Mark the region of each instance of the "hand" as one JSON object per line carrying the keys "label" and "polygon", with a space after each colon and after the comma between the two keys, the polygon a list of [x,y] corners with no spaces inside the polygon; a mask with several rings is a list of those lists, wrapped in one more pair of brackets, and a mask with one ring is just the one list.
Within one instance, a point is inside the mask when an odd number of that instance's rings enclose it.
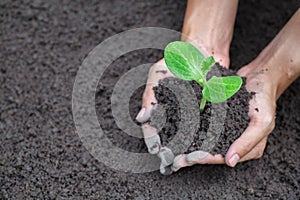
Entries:
{"label": "hand", "polygon": [[[182,33],[182,40],[185,41],[192,42],[206,56],[214,56],[216,61],[220,63],[222,66],[229,67],[229,47],[232,39],[234,23],[238,4],[238,0],[216,2],[208,0],[188,0]],[[158,85],[158,81],[164,78],[173,76],[167,68],[163,58],[151,67],[148,77],[147,85],[143,97],[142,109],[136,117],[137,121],[144,123],[150,118],[151,112],[156,106],[157,102],[154,96],[153,87]],[[159,152],[160,142],[156,129],[145,123],[142,127],[143,129],[145,140],[148,150],[152,154],[156,154]]]}
{"label": "hand", "polygon": [[300,43],[298,42],[300,38],[300,8],[294,15],[274,39],[260,54],[256,59],[239,71],[239,75],[247,77],[247,89],[256,93],[253,99],[250,100],[249,115],[251,121],[248,127],[242,135],[230,147],[226,155],[226,164],[233,167],[239,162],[259,158],[262,156],[266,145],[267,137],[274,128],[275,124],[275,119],[276,101],[284,91],[293,81],[299,77],[300,73],[300,57],[298,53],[300,48]]}
{"label": "hand", "polygon": [[225,160],[227,165],[233,167],[239,162],[255,159],[262,157],[266,144],[268,136],[273,130],[275,126],[276,96],[275,88],[272,79],[270,72],[268,67],[258,67],[251,64],[242,68],[238,73],[239,75],[247,78],[246,87],[248,91],[255,92],[255,94],[252,98],[249,103],[249,113],[250,121],[249,125],[242,135],[231,145],[226,155]]}
{"label": "hand", "polygon": [[173,171],[176,171],[183,167],[198,164],[220,164],[225,163],[233,168],[238,162],[259,158],[262,156],[266,145],[268,135],[274,128],[275,124],[276,96],[274,92],[273,85],[269,71],[269,69],[265,68],[260,69],[250,64],[241,69],[238,73],[239,75],[247,78],[246,87],[248,91],[255,92],[255,94],[249,103],[249,112],[248,114],[251,120],[248,127],[242,135],[232,144],[227,153],[225,159],[220,155],[212,155],[206,152],[198,151],[185,155],[185,154],[177,156],[174,161],[172,168]]}
{"label": "hand", "polygon": [[[187,6],[182,33],[182,40],[193,43],[206,57],[213,55],[216,61],[220,63],[222,66],[229,67],[229,48],[232,37],[235,18],[238,4],[238,0],[216,2],[208,0],[189,0]],[[151,67],[148,77],[147,85],[143,97],[142,109],[136,117],[137,121],[144,123],[151,117],[151,111],[155,108],[157,103],[152,88],[158,85],[158,81],[164,78],[173,76],[167,68],[163,58]],[[173,160],[171,150],[161,146],[161,142],[156,129],[147,123],[142,125],[145,142],[148,148],[149,153],[154,154],[158,154],[162,161],[161,168],[161,172],[166,173],[164,166],[172,164]]]}
{"label": "hand", "polygon": [[136,120],[141,123],[143,123],[142,128],[144,134],[144,138],[146,145],[148,148],[148,152],[151,154],[157,154],[159,151],[161,145],[159,136],[158,135],[156,128],[153,127],[148,124],[150,123],[144,123],[150,119],[152,110],[156,108],[157,102],[157,101],[154,94],[153,87],[158,86],[159,79],[160,80],[169,77],[173,77],[173,76],[166,66],[164,59],[161,59],[151,67],[149,71],[147,83],[143,96],[142,105],[142,109],[141,109],[136,117]]}
{"label": "hand", "polygon": [[144,140],[150,154],[156,154],[161,158],[161,163],[160,170],[162,174],[170,174],[172,170],[165,168],[173,163],[174,156],[171,150],[165,147],[161,147],[161,143],[160,138],[158,134],[158,130],[154,127],[150,126],[150,125],[147,121],[150,119],[152,111],[156,108],[157,102],[154,94],[153,87],[158,86],[159,80],[169,77],[173,77],[173,76],[166,66],[164,59],[161,59],[151,67],[149,71],[147,83],[143,96],[142,104],[142,108],[137,115],[136,120],[142,123],[142,129],[144,136]]}
{"label": "hand", "polygon": [[[149,72],[147,84],[143,95],[143,99],[142,108],[138,114],[136,118],[139,122],[143,123],[142,128],[146,145],[150,154],[157,154],[161,159],[161,163],[160,170],[162,174],[167,174],[171,173],[171,169],[166,167],[173,164],[174,156],[171,150],[165,147],[161,147],[161,142],[158,133],[157,129],[151,126],[147,122],[151,116],[151,112],[157,107],[157,101],[154,95],[153,87],[158,85],[159,80],[169,77],[174,77],[168,69],[163,59],[162,59],[151,67]],[[218,155],[219,156],[214,156],[208,155],[205,162],[213,163],[217,163],[224,162],[222,156]],[[229,64],[229,56],[227,57],[223,56],[215,55],[216,61],[222,61]],[[194,160],[197,158],[194,156],[198,156],[199,152],[193,152],[187,156]],[[203,53],[204,49],[199,48]],[[220,158],[216,161],[215,160],[216,158]],[[208,153],[202,152],[206,155]],[[211,159],[208,162],[207,159]]]}
{"label": "hand", "polygon": [[245,131],[230,147],[225,157],[225,160],[218,155],[214,156],[205,152],[194,152],[188,155],[180,155],[175,158],[172,168],[175,172],[182,167],[189,166],[195,164],[220,164],[225,162],[229,166],[233,167],[239,162],[259,158],[263,155],[268,136],[275,126],[275,119],[276,101],[289,85],[300,76],[300,57],[297,53],[300,48],[300,43],[295,41],[300,41],[300,8],[282,30],[265,49],[261,52],[257,58],[238,72],[239,75],[247,77],[246,89],[249,91],[255,92],[255,96],[249,101],[249,116],[251,120],[249,125]]}

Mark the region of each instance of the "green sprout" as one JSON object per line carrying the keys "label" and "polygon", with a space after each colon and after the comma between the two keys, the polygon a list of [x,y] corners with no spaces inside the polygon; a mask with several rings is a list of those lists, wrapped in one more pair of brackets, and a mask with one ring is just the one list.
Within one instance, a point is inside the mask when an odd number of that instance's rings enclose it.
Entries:
{"label": "green sprout", "polygon": [[167,66],[172,73],[177,77],[181,79],[189,81],[193,80],[197,82],[202,88],[202,99],[200,105],[201,112],[205,108],[206,101],[213,103],[220,103],[228,99],[234,95],[240,88],[242,84],[242,78],[238,76],[233,76],[219,77],[213,76],[207,81],[207,74],[215,63],[214,57],[212,56],[205,58],[198,49],[189,43],[179,41],[175,41],[167,45],[164,52],[164,58]]}

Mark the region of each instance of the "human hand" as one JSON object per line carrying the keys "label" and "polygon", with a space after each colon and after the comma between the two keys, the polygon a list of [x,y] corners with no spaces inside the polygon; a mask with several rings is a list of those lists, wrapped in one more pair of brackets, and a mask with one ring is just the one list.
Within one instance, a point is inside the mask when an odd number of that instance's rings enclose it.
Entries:
{"label": "human hand", "polygon": [[233,167],[239,162],[255,159],[262,157],[266,144],[268,136],[273,130],[275,126],[275,122],[276,102],[277,98],[276,91],[276,87],[273,82],[271,73],[269,68],[267,67],[254,66],[251,62],[250,64],[240,69],[238,73],[239,75],[247,78],[246,86],[247,90],[255,93],[252,98],[249,102],[249,112],[250,122],[247,128],[244,132],[230,147],[225,157],[225,161],[227,165]]}
{"label": "human hand", "polygon": [[[187,6],[184,23],[182,31],[182,40],[184,41],[193,43],[206,57],[213,55],[216,61],[227,68],[229,67],[229,48],[232,37],[235,18],[238,2],[237,0],[216,2],[207,0],[203,1],[193,0],[189,0]],[[164,78],[173,76],[167,68],[163,58],[152,66],[149,73],[147,85],[143,97],[142,109],[136,117],[137,121],[144,123],[151,117],[151,112],[156,106],[157,102],[154,95],[153,87],[158,85],[158,81]],[[170,161],[173,155],[171,151],[165,147],[161,149],[161,142],[156,129],[147,123],[142,125],[145,142],[148,148],[149,153],[158,155],[165,164],[171,164]],[[164,170],[162,166],[160,171]]]}
{"label": "human hand", "polygon": [[150,119],[152,111],[157,107],[157,101],[154,94],[153,87],[158,86],[159,79],[160,80],[169,77],[173,76],[166,66],[164,59],[162,59],[153,65],[152,65],[149,71],[148,78],[145,90],[144,91],[142,101],[142,109],[141,109],[136,117],[136,120],[141,123],[143,123],[142,128],[146,145],[150,154],[157,154],[159,151],[161,144],[157,129],[149,125],[148,120]]}
{"label": "human hand", "polygon": [[151,67],[149,71],[148,78],[142,101],[142,108],[139,112],[136,118],[138,122],[142,123],[142,131],[144,135],[144,140],[150,154],[156,154],[161,158],[161,163],[160,170],[162,174],[170,174],[171,172],[170,170],[166,170],[166,166],[172,164],[174,156],[171,150],[165,147],[161,147],[161,142],[160,138],[158,134],[158,130],[147,122],[150,119],[152,111],[157,107],[157,101],[154,94],[153,87],[158,86],[159,80],[169,77],[173,77],[173,76],[166,66],[164,59],[161,59]]}
{"label": "human hand", "polygon": [[[171,171],[169,167],[167,169],[166,166],[172,165],[174,156],[171,150],[166,147],[161,147],[161,142],[158,134],[158,130],[152,126],[147,122],[151,116],[152,111],[156,109],[157,105],[157,102],[154,95],[153,87],[158,85],[158,81],[167,77],[171,77],[173,76],[168,69],[163,59],[157,63],[152,66],[150,70],[146,88],[143,97],[143,101],[142,108],[136,118],[139,122],[143,123],[142,128],[146,145],[148,148],[148,152],[152,154],[158,154],[162,161],[160,169],[163,174],[170,173]],[[229,58],[227,58],[220,56],[216,57],[217,61],[221,60],[224,61],[229,62]],[[199,48],[203,53],[203,49]],[[190,154],[193,155],[195,154]]]}
{"label": "human hand", "polygon": [[[295,43],[300,36],[294,32],[300,33],[299,26],[296,26],[299,22],[300,11],[298,11],[290,21],[271,43],[266,47],[256,59],[246,66],[241,69],[238,74],[247,78],[246,87],[249,92],[254,92],[255,94],[249,103],[249,112],[248,114],[251,120],[248,127],[244,132],[230,147],[224,159],[217,155],[213,157],[212,155],[204,152],[193,153],[193,156],[182,155],[175,158],[172,169],[176,171],[182,167],[189,166],[195,164],[208,164],[225,163],[229,166],[233,167],[239,162],[241,162],[262,157],[266,144],[268,136],[271,133],[275,126],[275,121],[276,101],[284,91],[300,74],[300,58],[294,49],[300,49],[299,43]],[[278,45],[279,43],[283,45]]]}
{"label": "human hand", "polygon": [[183,154],[176,157],[172,167],[173,171],[176,171],[182,167],[189,166],[196,164],[221,164],[226,162],[226,164],[233,167],[239,162],[258,158],[262,156],[266,143],[268,134],[273,130],[274,126],[275,107],[276,97],[274,92],[270,74],[268,73],[268,69],[261,69],[250,65],[243,68],[239,71],[239,75],[242,76],[247,77],[246,87],[248,91],[255,92],[255,94],[249,103],[249,112],[248,114],[251,120],[248,127],[242,135],[232,144],[227,153],[225,159],[220,155],[212,155],[206,152],[200,151],[193,152],[187,155]]}
{"label": "human hand", "polygon": [[232,144],[227,153],[225,160],[227,165],[233,167],[239,162],[258,158],[262,157],[266,144],[268,136],[275,126],[275,119],[276,101],[290,84],[300,76],[300,57],[298,53],[300,46],[299,40],[300,34],[300,8],[297,11],[289,21],[272,41],[259,55],[256,59],[239,71],[239,75],[247,77],[247,90],[255,92],[255,96],[250,100],[249,113],[251,121],[248,127],[242,135]]}

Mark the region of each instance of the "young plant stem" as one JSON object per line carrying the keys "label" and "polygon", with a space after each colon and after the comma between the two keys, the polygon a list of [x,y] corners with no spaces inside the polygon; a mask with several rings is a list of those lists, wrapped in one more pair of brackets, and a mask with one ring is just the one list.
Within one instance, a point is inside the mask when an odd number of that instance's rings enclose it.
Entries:
{"label": "young plant stem", "polygon": [[202,95],[202,99],[200,105],[200,112],[202,112],[206,104],[206,100]]}
{"label": "young plant stem", "polygon": [[[202,99],[200,105],[200,112],[202,112],[206,104],[206,100],[204,96],[202,94]],[[202,88],[203,89],[206,82],[206,81],[204,78],[202,82],[200,78],[199,80],[196,81]]]}

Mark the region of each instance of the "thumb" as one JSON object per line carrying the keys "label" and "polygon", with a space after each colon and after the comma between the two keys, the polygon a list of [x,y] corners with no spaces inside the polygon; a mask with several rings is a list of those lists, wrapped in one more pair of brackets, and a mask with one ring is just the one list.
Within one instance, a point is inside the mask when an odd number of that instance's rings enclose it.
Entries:
{"label": "thumb", "polygon": [[261,121],[256,121],[252,120],[247,128],[244,132],[230,147],[226,155],[225,160],[226,164],[231,167],[234,167],[240,160],[242,158],[249,152],[266,136],[270,133],[273,128],[272,127],[272,122],[271,118],[269,122],[269,120]]}

